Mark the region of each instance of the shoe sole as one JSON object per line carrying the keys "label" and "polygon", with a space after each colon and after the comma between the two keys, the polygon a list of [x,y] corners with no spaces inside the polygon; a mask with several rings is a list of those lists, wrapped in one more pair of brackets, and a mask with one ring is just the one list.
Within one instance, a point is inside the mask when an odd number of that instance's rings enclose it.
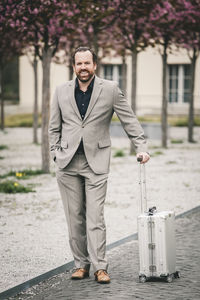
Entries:
{"label": "shoe sole", "polygon": [[89,277],[89,273],[88,275],[85,275],[85,276],[81,278],[77,277],[71,277],[72,280],[81,280]]}
{"label": "shoe sole", "polygon": [[97,283],[102,284],[109,284],[110,283],[110,279],[109,281],[98,281],[97,277],[96,279],[95,277],[95,281],[97,281]]}

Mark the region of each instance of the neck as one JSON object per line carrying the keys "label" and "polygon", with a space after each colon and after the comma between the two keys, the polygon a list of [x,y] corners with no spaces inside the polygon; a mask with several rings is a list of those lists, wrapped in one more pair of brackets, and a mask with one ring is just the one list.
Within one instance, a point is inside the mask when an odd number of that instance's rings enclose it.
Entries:
{"label": "neck", "polygon": [[82,82],[78,79],[80,91],[81,90],[85,92],[87,89],[92,80],[93,80],[94,76],[93,74],[93,76],[90,80],[86,82]]}

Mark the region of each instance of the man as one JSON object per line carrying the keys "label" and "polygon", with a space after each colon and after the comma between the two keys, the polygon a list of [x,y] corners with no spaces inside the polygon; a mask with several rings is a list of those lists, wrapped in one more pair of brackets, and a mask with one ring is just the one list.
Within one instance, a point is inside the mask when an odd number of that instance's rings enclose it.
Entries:
{"label": "man", "polygon": [[142,163],[146,163],[149,159],[149,157],[143,131],[139,123],[119,88],[115,82],[101,79],[94,74],[97,66],[97,59],[95,53],[90,49],[86,47],[79,47],[75,52],[73,56],[73,68],[76,75],[76,79],[67,82],[56,89],[51,109],[51,114],[49,128],[50,145],[52,157],[56,163],[57,167],[56,176],[62,199],[68,225],[69,235],[69,241],[75,264],[76,270],[72,275],[71,279],[82,279],[89,276],[90,263],[93,265],[95,278],[98,283],[110,283],[110,278],[107,272],[108,267],[105,250],[106,248],[106,231],[104,219],[104,201],[105,201],[110,160],[111,144],[109,132],[109,127],[114,110],[119,118],[128,136],[135,146],[137,154],[137,156],[142,156]]}

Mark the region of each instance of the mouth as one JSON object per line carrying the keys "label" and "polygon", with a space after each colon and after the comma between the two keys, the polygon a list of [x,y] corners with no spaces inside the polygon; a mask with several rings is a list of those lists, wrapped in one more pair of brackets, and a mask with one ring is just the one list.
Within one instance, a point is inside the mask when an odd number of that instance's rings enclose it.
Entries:
{"label": "mouth", "polygon": [[81,71],[80,74],[83,75],[88,75],[90,73],[87,71]]}

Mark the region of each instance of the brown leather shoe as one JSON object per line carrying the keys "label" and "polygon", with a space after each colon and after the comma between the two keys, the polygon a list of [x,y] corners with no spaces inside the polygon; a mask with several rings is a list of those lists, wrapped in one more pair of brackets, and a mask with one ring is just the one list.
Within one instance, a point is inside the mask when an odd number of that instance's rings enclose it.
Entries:
{"label": "brown leather shoe", "polygon": [[75,280],[79,280],[83,279],[87,277],[89,277],[89,271],[85,270],[87,269],[81,268],[77,268],[79,269],[75,269],[77,270],[72,274],[71,279]]}
{"label": "brown leather shoe", "polygon": [[108,274],[105,270],[99,270],[94,273],[95,277],[95,280],[99,283],[103,283],[105,284],[110,283],[110,278]]}

